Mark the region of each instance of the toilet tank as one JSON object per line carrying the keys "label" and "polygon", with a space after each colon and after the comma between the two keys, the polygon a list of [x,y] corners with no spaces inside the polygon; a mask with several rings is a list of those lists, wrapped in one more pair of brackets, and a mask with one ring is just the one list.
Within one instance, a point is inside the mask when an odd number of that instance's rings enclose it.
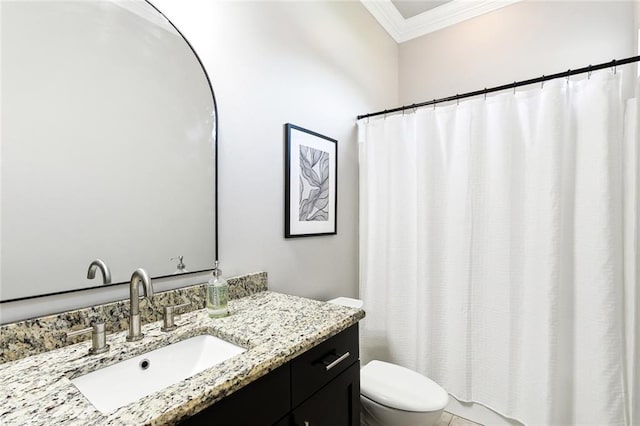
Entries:
{"label": "toilet tank", "polygon": [[363,301],[359,299],[350,298],[346,297],[337,297],[339,298],[332,299],[326,302],[329,303],[335,304],[339,305],[353,308],[357,308],[359,309],[363,307]]}

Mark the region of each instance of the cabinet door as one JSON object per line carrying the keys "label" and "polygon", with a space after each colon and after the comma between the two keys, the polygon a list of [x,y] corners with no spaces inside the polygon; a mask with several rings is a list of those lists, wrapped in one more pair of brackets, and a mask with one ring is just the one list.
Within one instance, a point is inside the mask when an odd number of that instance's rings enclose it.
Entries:
{"label": "cabinet door", "polygon": [[191,426],[212,425],[234,425],[267,426],[275,423],[290,411],[290,365],[287,363],[259,379],[218,402],[206,409],[185,420],[182,424]]}
{"label": "cabinet door", "polygon": [[359,361],[356,362],[326,385],[292,412],[292,424],[298,426],[360,426],[360,398]]}

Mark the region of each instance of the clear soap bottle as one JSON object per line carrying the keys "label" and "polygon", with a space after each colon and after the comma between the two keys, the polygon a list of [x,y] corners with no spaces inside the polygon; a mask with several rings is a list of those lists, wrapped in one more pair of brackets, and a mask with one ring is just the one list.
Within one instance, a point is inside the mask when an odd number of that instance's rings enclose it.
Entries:
{"label": "clear soap bottle", "polygon": [[208,281],[207,288],[207,297],[206,304],[209,317],[214,318],[224,317],[228,315],[228,309],[227,305],[228,301],[228,283],[222,276],[222,270],[218,268],[219,263],[216,259],[212,278]]}

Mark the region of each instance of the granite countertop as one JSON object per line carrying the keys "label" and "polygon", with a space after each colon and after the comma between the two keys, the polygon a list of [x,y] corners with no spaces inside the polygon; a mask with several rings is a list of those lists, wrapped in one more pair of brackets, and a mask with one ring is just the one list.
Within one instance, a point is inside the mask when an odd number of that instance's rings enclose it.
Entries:
{"label": "granite countertop", "polygon": [[[109,335],[106,342],[112,347],[108,353],[97,355],[87,355],[91,342],[85,342],[0,365],[0,425],[41,424],[150,424],[155,425],[175,423],[198,412],[292,359],[301,353],[356,323],[364,317],[364,311],[293,296],[264,291],[229,302],[230,317],[210,319],[204,309],[182,315],[177,322],[178,329],[169,333],[160,332],[161,321],[142,326],[144,339],[137,342],[125,342],[127,331]],[[104,415],[97,411],[72,383],[71,379],[166,345],[200,334],[210,334],[244,347],[247,351],[211,368],[126,406]]]}

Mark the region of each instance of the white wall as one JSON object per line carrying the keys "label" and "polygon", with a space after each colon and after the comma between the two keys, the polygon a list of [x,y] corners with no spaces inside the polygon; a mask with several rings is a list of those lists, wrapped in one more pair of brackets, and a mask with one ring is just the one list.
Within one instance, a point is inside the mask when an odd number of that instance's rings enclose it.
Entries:
{"label": "white wall", "polygon": [[[640,22],[640,15],[633,1],[557,1],[551,2],[526,0],[496,11],[401,44],[399,55],[399,99],[401,104],[409,104],[508,83],[620,58],[636,55],[637,26],[633,21]],[[520,424],[504,418],[477,404],[458,402],[452,398],[447,410],[483,424],[499,425]],[[631,95],[633,88],[634,66],[625,66],[625,91]]]}
{"label": "white wall", "polygon": [[[269,287],[276,291],[322,299],[342,295],[356,297],[358,286],[358,173],[355,115],[397,104],[397,46],[359,2],[213,2],[194,0],[177,3],[170,0],[157,0],[156,4],[184,33],[202,58],[210,75],[218,102],[220,125],[220,251],[221,265],[226,276],[260,270],[269,271]],[[338,140],[338,235],[284,240],[284,139],[283,126],[287,121]]]}
{"label": "white wall", "polygon": [[[248,2],[194,0],[151,0],[184,34],[201,57],[210,76],[218,102],[220,138],[220,227],[219,232],[221,265],[227,277],[262,270],[268,271],[270,288],[276,291],[323,299],[340,295],[356,296],[358,285],[358,175],[355,115],[397,104],[398,83],[398,47],[358,1],[333,2]],[[338,235],[293,239],[284,240],[284,139],[283,126],[286,121],[338,139]],[[2,323],[127,297],[125,289],[99,290],[0,305]],[[157,283],[167,289],[172,283]]]}
{"label": "white wall", "polygon": [[540,76],[629,56],[636,55],[635,42],[637,35],[634,25],[634,1],[536,1],[526,0],[407,42],[400,45],[400,64],[399,73],[400,89],[399,100],[403,105],[438,98]]}

